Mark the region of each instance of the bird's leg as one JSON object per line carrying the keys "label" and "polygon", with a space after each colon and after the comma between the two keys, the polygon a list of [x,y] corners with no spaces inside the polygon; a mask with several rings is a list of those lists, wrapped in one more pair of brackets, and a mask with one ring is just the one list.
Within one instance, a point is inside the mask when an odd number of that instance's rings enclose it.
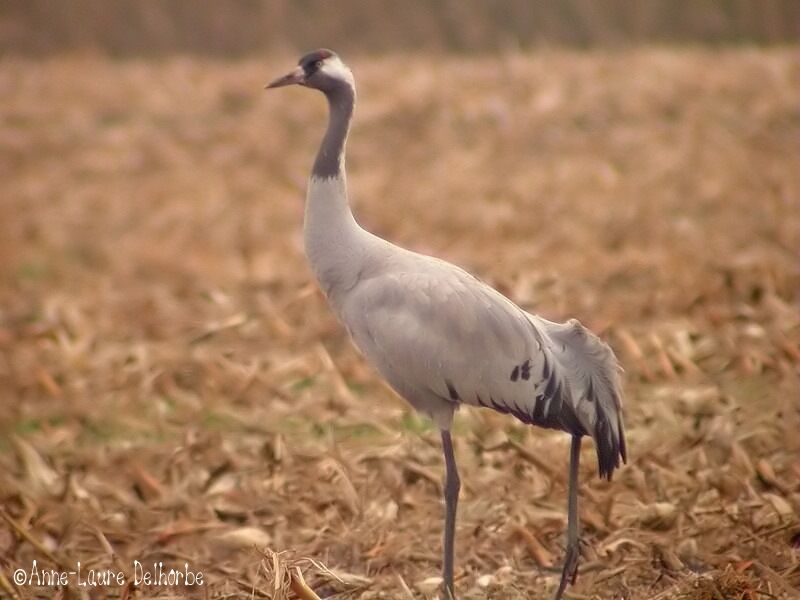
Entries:
{"label": "bird's leg", "polygon": [[579,529],[578,506],[578,483],[581,437],[576,435],[572,437],[570,456],[568,499],[567,543],[565,561],[559,586],[555,596],[555,600],[560,600],[566,588],[568,580],[572,585],[576,582],[579,553]]}
{"label": "bird's leg", "polygon": [[455,526],[458,499],[460,488],[460,481],[456,464],[450,432],[442,429],[441,435],[446,471],[444,493],[446,511],[445,520],[443,551],[443,582],[445,595],[448,600],[455,600],[454,585],[454,548]]}

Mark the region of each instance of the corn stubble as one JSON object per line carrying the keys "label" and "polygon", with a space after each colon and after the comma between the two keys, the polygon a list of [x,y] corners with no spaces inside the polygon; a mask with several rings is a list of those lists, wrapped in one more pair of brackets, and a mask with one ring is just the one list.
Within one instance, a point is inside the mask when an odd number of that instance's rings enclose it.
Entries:
{"label": "corn stubble", "polygon": [[[190,565],[205,574],[206,588],[111,589],[117,597],[360,598],[428,598],[436,595],[439,568],[441,463],[435,432],[389,392],[356,355],[310,281],[299,240],[305,178],[325,114],[319,99],[299,91],[289,101],[259,93],[266,76],[286,64],[282,58],[225,62],[179,58],[148,62],[71,57],[39,61],[5,58],[0,77],[2,200],[0,204],[0,403],[0,553],[4,574],[35,559],[53,568],[77,562],[128,570],[134,560]],[[626,369],[626,411],[632,461],[610,485],[597,479],[587,454],[582,475],[586,552],[572,598],[743,599],[796,597],[800,588],[797,550],[800,485],[798,422],[800,181],[798,159],[800,75],[793,50],[643,49],[624,52],[509,54],[496,58],[354,57],[361,93],[347,164],[359,219],[382,236],[462,264],[531,309],[557,320],[575,315],[610,340]],[[455,437],[463,484],[458,531],[458,587],[463,598],[550,598],[563,551],[566,438],[475,409],[459,414]],[[2,577],[3,594],[30,594]]]}

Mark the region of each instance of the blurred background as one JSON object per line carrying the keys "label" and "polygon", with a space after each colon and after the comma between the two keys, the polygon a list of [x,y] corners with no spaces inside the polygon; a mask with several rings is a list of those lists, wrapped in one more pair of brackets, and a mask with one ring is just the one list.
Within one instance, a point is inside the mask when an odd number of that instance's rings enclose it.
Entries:
{"label": "blurred background", "polygon": [[[263,83],[286,72],[303,52],[324,45],[338,50],[355,72],[360,97],[348,149],[348,175],[355,213],[365,227],[404,246],[445,258],[470,270],[527,308],[555,321],[577,316],[612,345],[625,369],[626,417],[631,461],[610,484],[597,479],[592,445],[583,444],[581,519],[588,544],[573,598],[691,599],[799,596],[800,399],[800,168],[800,3],[789,0],[563,0],[559,2],[230,0],[226,2],[4,0],[0,13],[0,597],[51,592],[14,586],[9,574],[34,560],[53,568],[73,568],[77,561],[132,573],[132,560],[189,565],[205,574],[206,588],[144,588],[142,597],[284,597],[295,564],[321,598],[436,598],[441,528],[441,456],[436,432],[382,384],[353,348],[319,292],[303,257],[301,227],[306,179],[327,118],[323,99],[305,88],[263,92]],[[528,427],[487,410],[463,410],[456,419],[455,440],[464,489],[459,514],[457,585],[463,599],[551,598],[563,552],[568,444],[565,434]],[[132,587],[105,589],[108,597],[130,597]]]}
{"label": "blurred background", "polygon": [[749,44],[783,44],[795,41],[800,33],[800,6],[792,0],[643,0],[633,3],[622,0],[564,0],[560,2],[535,2],[512,0],[496,3],[477,0],[413,0],[401,3],[383,0],[365,3],[354,0],[331,2],[323,0],[230,0],[201,7],[178,0],[131,1],[76,0],[66,3],[49,0],[6,0],[0,8],[0,51],[45,54],[67,50],[98,50],[115,56],[160,55],[177,52],[216,56],[236,56],[282,49],[295,51],[327,44],[343,52],[452,51],[474,53],[552,45],[583,47],[638,43]]}

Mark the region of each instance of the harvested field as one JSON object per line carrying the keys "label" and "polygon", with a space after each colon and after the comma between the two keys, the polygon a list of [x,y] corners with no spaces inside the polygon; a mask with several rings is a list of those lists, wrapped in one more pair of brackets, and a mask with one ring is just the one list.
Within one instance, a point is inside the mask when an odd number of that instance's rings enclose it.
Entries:
{"label": "harvested field", "polygon": [[[79,55],[41,60],[4,58],[0,76],[0,597],[282,598],[297,570],[323,599],[435,598],[440,555],[442,466],[437,432],[390,392],[358,355],[330,314],[305,265],[300,236],[305,181],[324,123],[324,101],[304,89],[265,94],[260,86],[295,62],[290,56],[231,62],[182,58],[122,62]],[[496,58],[394,57],[350,59],[359,83],[359,104],[349,146],[349,181],[359,221],[382,237],[463,265],[529,309],[556,321],[576,316],[608,340],[624,364],[630,460],[610,484],[597,478],[592,444],[584,443],[581,502],[586,550],[571,599],[747,600],[800,597],[800,168],[800,72],[796,48],[724,50],[644,48],[615,52],[509,54]],[[462,599],[549,599],[558,580],[566,518],[567,435],[525,427],[506,416],[471,408],[458,414],[455,439],[463,486],[457,534],[457,585]],[[32,562],[52,570],[109,569],[124,573],[124,584],[86,589],[72,576],[66,590],[13,584],[16,568],[30,572]],[[134,561],[203,573],[204,586],[134,585]]]}

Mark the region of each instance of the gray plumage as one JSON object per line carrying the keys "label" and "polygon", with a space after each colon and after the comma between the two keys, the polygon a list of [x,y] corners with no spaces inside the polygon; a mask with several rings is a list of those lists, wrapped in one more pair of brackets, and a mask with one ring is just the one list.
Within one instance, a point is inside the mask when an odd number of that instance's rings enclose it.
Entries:
{"label": "gray plumage", "polygon": [[577,471],[581,436],[589,435],[595,442],[600,476],[610,479],[626,452],[617,361],[609,347],[574,319],[560,325],[529,313],[463,270],[441,260],[402,249],[362,229],[354,219],[349,206],[344,165],[344,149],[355,102],[355,85],[349,69],[330,50],[319,50],[303,57],[294,71],[267,87],[298,84],[321,90],[329,100],[330,118],[310,179],[305,212],[304,235],[306,256],[336,316],[344,324],[356,345],[394,389],[416,409],[430,416],[441,430],[447,468],[444,579],[446,593],[453,597],[453,537],[459,482],[449,433],[455,411],[462,405],[480,406],[511,414],[525,423],[562,430],[574,436],[570,467],[570,493],[567,560],[556,597],[560,597],[568,579],[575,576],[577,565]]}
{"label": "gray plumage", "polygon": [[329,294],[331,304],[357,345],[393,387],[417,409],[430,415],[441,429],[450,429],[454,411],[462,404],[487,407],[511,414],[526,423],[563,430],[574,435],[591,435],[597,443],[600,475],[610,477],[625,452],[615,360],[607,346],[575,320],[562,326],[527,313],[488,286],[448,263],[417,254],[388,252],[373,263],[369,257],[361,266],[359,281],[344,294]]}

